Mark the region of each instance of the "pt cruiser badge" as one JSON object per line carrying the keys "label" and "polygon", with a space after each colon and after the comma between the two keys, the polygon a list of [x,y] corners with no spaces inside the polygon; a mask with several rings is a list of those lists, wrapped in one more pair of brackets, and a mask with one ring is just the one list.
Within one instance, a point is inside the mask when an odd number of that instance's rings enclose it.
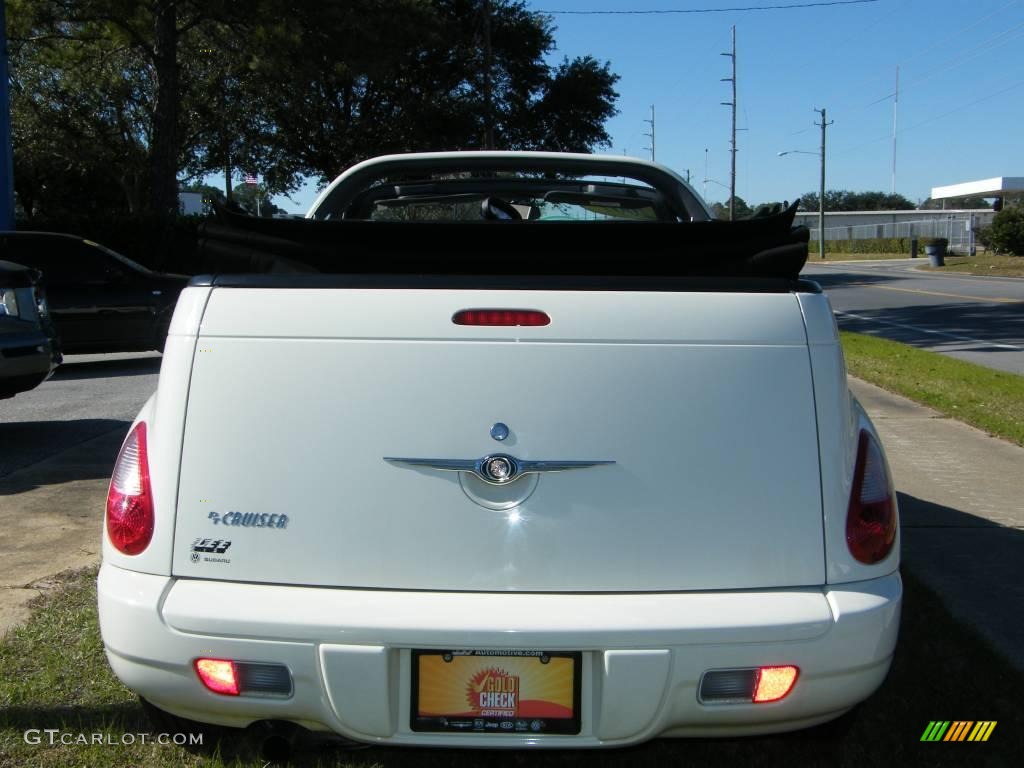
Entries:
{"label": "pt cruiser badge", "polygon": [[209,511],[208,518],[214,525],[221,524],[227,526],[251,527],[262,528],[283,529],[287,527],[289,520],[288,514],[244,513],[233,511],[222,514],[214,511]]}
{"label": "pt cruiser badge", "polygon": [[422,467],[445,471],[467,472],[472,473],[485,482],[494,485],[506,485],[526,475],[566,471],[615,464],[615,461],[605,460],[565,461],[550,460],[544,461],[521,460],[507,454],[492,454],[479,459],[449,459],[382,457],[387,462],[414,467]]}

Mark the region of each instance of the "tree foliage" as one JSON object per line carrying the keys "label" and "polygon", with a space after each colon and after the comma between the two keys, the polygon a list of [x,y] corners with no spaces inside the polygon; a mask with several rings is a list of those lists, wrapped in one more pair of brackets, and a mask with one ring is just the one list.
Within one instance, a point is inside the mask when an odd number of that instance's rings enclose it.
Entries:
{"label": "tree foliage", "polygon": [[923,210],[952,209],[974,209],[991,208],[991,204],[984,198],[978,197],[968,197],[940,199],[933,199],[929,197],[918,207]]}
{"label": "tree foliage", "polygon": [[552,22],[517,0],[492,0],[488,17],[482,0],[343,0],[256,0],[240,4],[227,0],[8,0],[16,192],[27,213],[91,206],[166,213],[176,206],[178,183],[219,173],[230,183],[241,171],[260,174],[272,194],[295,190],[305,175],[326,181],[356,161],[387,152],[483,148],[491,134],[495,148],[585,151],[610,143],[603,125],[615,112],[617,74],[590,56],[548,64],[554,45]]}
{"label": "tree foliage", "polygon": [[1006,253],[1019,256],[1024,256],[1024,207],[1017,205],[1005,208],[994,216],[992,224],[982,230],[982,242],[998,253]]}
{"label": "tree foliage", "polygon": [[[749,218],[755,211],[741,198],[737,195],[734,199],[735,209],[735,219]],[[727,221],[730,219],[728,200],[724,203],[716,202],[710,206],[712,213],[716,219]]]}
{"label": "tree foliage", "polygon": [[[855,192],[847,190],[826,190],[825,195],[825,210],[830,211],[863,211],[886,210],[913,210],[917,207],[910,200],[899,194],[889,194],[882,192]],[[800,209],[806,211],[819,211],[819,198],[817,192],[808,192],[801,197]]]}

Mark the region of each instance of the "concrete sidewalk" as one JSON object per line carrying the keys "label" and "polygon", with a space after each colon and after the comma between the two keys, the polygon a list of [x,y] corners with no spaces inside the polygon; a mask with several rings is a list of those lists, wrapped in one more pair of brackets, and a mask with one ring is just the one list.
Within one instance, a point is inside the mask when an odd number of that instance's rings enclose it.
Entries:
{"label": "concrete sidewalk", "polygon": [[29,616],[28,602],[54,585],[50,577],[65,570],[84,567],[96,563],[99,559],[105,499],[110,476],[125,430],[118,428],[63,451],[49,458],[13,472],[0,480],[0,600],[0,636]]}
{"label": "concrete sidewalk", "polygon": [[884,442],[899,496],[902,530],[902,565],[939,594],[951,613],[961,622],[974,628],[1017,668],[1024,671],[1024,511],[1024,448],[1003,441],[906,399],[851,377],[849,386],[871,416]]}

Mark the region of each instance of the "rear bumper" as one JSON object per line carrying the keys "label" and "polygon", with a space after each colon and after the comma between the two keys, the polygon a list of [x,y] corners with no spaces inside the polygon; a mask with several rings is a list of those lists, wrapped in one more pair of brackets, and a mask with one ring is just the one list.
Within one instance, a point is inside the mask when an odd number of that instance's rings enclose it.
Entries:
{"label": "rear bumper", "polygon": [[0,398],[5,398],[33,388],[47,379],[62,359],[56,351],[50,338],[38,329],[15,333],[5,333],[0,336]]}
{"label": "rear bumper", "polygon": [[[897,638],[902,590],[899,574],[830,588],[693,594],[569,595],[382,592],[288,587],[177,579],[131,572],[104,563],[98,583],[101,629],[110,665],[125,684],[166,711],[191,719],[239,727],[264,718],[290,720],[313,730],[334,731],[353,739],[381,743],[479,747],[494,746],[588,747],[624,745],[659,736],[724,736],[791,730],[832,719],[869,696],[886,676]],[[582,650],[582,732],[575,736],[476,733],[438,734],[413,732],[410,727],[411,648]],[[696,689],[705,670],[793,663],[801,668],[799,682],[786,699],[770,704],[700,704]],[[191,663],[198,656],[287,664],[295,692],[287,699],[218,696],[201,687]]]}

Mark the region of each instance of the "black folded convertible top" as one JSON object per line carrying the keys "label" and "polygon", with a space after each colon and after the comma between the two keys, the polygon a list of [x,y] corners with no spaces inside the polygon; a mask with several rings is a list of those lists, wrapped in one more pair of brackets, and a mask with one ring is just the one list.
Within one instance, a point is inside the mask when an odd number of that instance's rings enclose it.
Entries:
{"label": "black folded convertible top", "polygon": [[807,258],[808,229],[793,225],[796,203],[780,213],[731,222],[533,221],[405,222],[258,218],[218,208],[217,219],[201,226],[199,252],[208,271],[222,273],[323,273],[335,275],[514,276],[770,278],[795,281]]}

